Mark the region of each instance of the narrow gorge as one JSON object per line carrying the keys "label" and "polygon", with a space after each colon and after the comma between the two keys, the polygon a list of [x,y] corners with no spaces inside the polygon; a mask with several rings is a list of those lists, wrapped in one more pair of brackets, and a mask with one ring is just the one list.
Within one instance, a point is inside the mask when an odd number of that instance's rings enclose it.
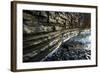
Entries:
{"label": "narrow gorge", "polygon": [[91,14],[89,13],[81,13],[69,12],[65,12],[47,11],[41,11],[27,10],[23,10],[23,62],[30,62],[53,61],[74,60],[78,60],[87,59],[85,60],[91,59],[91,46],[90,48],[91,42]]}

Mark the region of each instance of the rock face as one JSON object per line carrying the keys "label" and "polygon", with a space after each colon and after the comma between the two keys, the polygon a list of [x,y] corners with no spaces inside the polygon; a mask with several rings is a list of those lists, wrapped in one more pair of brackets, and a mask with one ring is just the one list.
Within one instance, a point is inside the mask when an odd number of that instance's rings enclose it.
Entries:
{"label": "rock face", "polygon": [[[65,42],[67,40],[72,37],[77,35],[80,32],[78,31],[88,28],[89,30],[90,26],[90,14],[88,13],[77,13],[63,12],[47,11],[41,11],[27,10],[23,10],[23,62],[33,62],[40,61],[44,58],[51,52],[56,48],[58,47],[58,44]],[[88,24],[88,26],[84,25],[84,23]],[[88,21],[84,20],[87,19]]]}
{"label": "rock face", "polygon": [[[58,50],[50,56],[47,57],[43,60],[46,61],[53,61],[68,60],[86,60],[91,59],[91,55],[90,42],[90,38],[89,40],[90,36],[90,32],[85,32],[83,33],[84,32],[80,33],[81,34],[74,37],[63,43],[62,44]],[[82,40],[83,39],[85,40]]]}

